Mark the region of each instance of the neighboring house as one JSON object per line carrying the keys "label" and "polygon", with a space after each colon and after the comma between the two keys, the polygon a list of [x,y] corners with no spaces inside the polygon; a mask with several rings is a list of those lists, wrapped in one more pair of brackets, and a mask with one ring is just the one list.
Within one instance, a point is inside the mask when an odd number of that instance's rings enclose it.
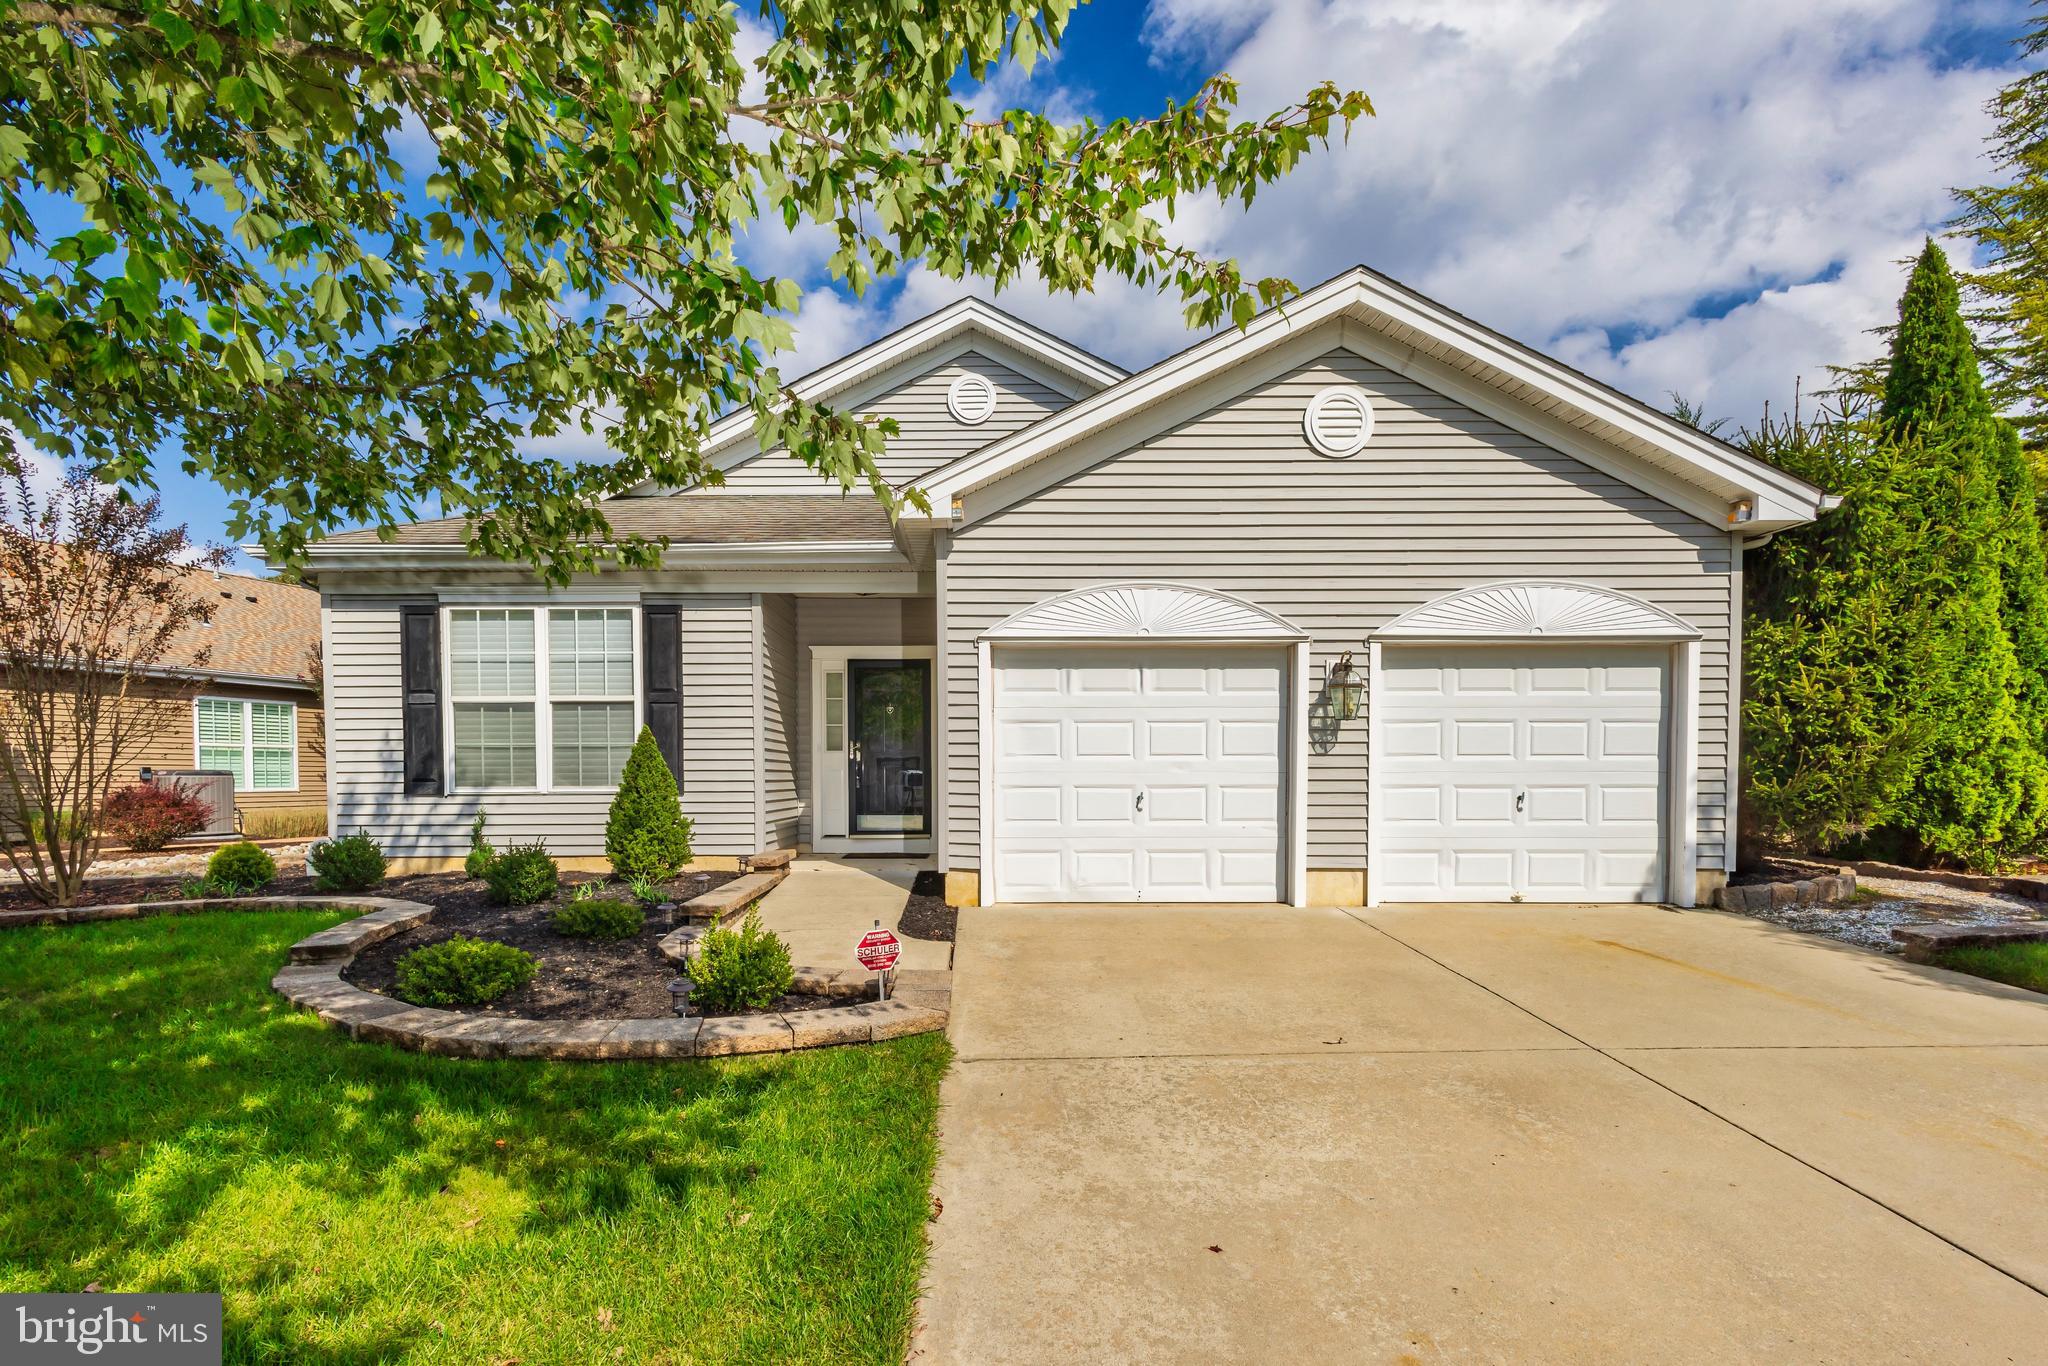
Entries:
{"label": "neighboring house", "polygon": [[615,774],[643,720],[677,771],[701,857],[717,862],[776,846],[929,856],[957,901],[1093,901],[1666,900],[1689,905],[1733,866],[1742,548],[1824,508],[1822,492],[1361,268],[1134,376],[975,300],[945,308],[798,382],[806,396],[899,420],[885,472],[928,493],[932,512],[892,519],[866,496],[842,497],[782,451],[758,452],[745,414],[719,423],[708,451],[724,485],[681,492],[648,488],[605,507],[614,527],[673,539],[660,572],[607,571],[551,592],[523,569],[471,559],[456,521],[336,536],[311,549],[325,620],[334,828],[368,827],[406,867],[459,861],[479,807],[500,839],[543,839],[561,856],[598,856]]}
{"label": "neighboring house", "polygon": [[251,812],[325,807],[327,792],[319,671],[319,595],[305,588],[258,577],[193,569],[186,572],[184,590],[212,602],[212,621],[181,633],[154,672],[162,677],[130,689],[136,701],[173,706],[173,721],[116,776],[116,786],[133,780],[142,766],[155,770],[218,769],[235,773],[235,805],[245,820]]}

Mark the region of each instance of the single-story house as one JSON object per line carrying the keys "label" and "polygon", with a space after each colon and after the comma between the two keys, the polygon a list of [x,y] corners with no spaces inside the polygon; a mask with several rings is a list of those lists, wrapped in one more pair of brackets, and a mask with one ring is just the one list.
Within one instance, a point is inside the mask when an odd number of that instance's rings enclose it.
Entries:
{"label": "single-story house", "polygon": [[141,772],[176,773],[199,769],[232,772],[236,826],[262,830],[264,816],[303,815],[316,821],[327,800],[321,685],[319,596],[308,589],[269,578],[192,568],[180,573],[180,592],[209,602],[212,620],[180,632],[155,664],[138,672],[123,704],[139,715],[130,731],[140,742],[118,758],[115,787],[137,780]]}
{"label": "single-story house", "polygon": [[882,469],[930,498],[929,515],[839,494],[781,449],[759,451],[744,413],[718,424],[707,453],[723,482],[690,489],[642,488],[605,506],[613,527],[672,539],[659,572],[606,571],[553,591],[522,569],[471,557],[455,520],[335,536],[311,550],[325,630],[333,828],[367,827],[406,868],[452,866],[481,807],[497,839],[543,839],[559,855],[596,859],[616,773],[644,721],[676,771],[701,858],[725,861],[766,849],[901,853],[932,859],[955,902],[1666,901],[1689,905],[1723,881],[1734,860],[1742,550],[1828,506],[1822,491],[1360,267],[1134,375],[977,300],[953,304],[801,379],[806,396],[898,420]]}

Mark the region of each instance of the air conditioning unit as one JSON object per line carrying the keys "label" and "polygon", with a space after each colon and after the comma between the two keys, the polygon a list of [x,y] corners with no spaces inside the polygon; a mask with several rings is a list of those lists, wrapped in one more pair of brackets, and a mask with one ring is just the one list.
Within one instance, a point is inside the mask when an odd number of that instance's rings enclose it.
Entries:
{"label": "air conditioning unit", "polygon": [[237,833],[234,772],[227,770],[182,770],[144,769],[140,775],[143,782],[161,786],[176,786],[201,801],[209,811],[205,828],[193,833],[200,836],[227,836]]}

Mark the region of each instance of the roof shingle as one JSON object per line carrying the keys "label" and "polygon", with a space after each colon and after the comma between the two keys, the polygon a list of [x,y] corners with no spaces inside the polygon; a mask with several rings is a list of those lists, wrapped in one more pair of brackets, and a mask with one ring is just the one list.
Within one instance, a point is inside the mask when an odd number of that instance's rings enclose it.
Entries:
{"label": "roof shingle", "polygon": [[[888,541],[893,537],[889,510],[867,493],[836,497],[826,494],[786,495],[725,494],[699,491],[682,494],[631,496],[606,500],[600,505],[615,534],[655,539],[666,536],[673,545],[740,545],[791,542],[819,543]],[[467,543],[467,519],[446,518],[400,525],[391,542],[380,542],[375,529],[344,532],[327,538],[314,547],[315,556],[321,546],[459,547]]]}

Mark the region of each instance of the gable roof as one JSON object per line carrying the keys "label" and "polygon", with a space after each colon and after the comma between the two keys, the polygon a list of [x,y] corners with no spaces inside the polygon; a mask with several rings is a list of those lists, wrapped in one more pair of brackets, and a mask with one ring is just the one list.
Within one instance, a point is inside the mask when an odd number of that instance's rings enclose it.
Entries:
{"label": "gable roof", "polygon": [[[1009,436],[959,458],[919,481],[932,503],[931,521],[947,521],[957,500],[968,521],[1007,505],[1003,490],[991,487],[1019,471],[1129,422],[1139,429],[1126,445],[1187,415],[1167,404],[1335,323],[1341,330],[1341,344],[1713,523],[1758,534],[1809,521],[1834,503],[1820,489],[1445,307],[1364,266],[1357,266],[1252,319],[1242,330],[1227,330]],[[1085,447],[1092,457],[1114,453]]]}
{"label": "gable roof", "polygon": [[[970,297],[955,301],[793,381],[788,387],[805,401],[858,405],[885,388],[976,348],[1075,400],[1124,380],[1127,371],[982,300]],[[763,454],[752,442],[754,424],[751,412],[741,408],[712,424],[702,448],[706,463],[728,467]],[[637,497],[674,491],[650,483],[633,490]]]}

